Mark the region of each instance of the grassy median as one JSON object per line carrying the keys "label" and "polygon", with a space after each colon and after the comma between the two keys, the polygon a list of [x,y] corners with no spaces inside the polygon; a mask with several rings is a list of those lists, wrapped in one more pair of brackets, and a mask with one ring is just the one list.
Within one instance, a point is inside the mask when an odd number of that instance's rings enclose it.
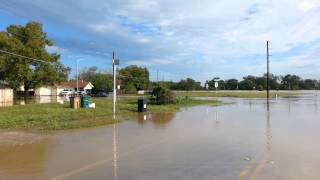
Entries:
{"label": "grassy median", "polygon": [[[192,91],[188,92],[184,91],[185,92],[175,92],[176,95],[180,96],[199,97],[226,97],[245,98],[266,98],[267,96],[266,91],[216,91],[218,92],[210,91],[207,92],[203,91]],[[270,93],[270,97],[273,98],[277,96],[280,97],[286,97],[293,96],[297,94],[297,92],[293,91],[292,92],[286,91],[279,91],[277,92],[273,91],[271,92]]]}
{"label": "grassy median", "polygon": [[[128,119],[137,113],[137,99],[131,99],[119,99],[117,106],[117,120],[113,121],[112,110],[112,100],[108,99],[92,99],[96,104],[96,109],[78,109],[76,110],[69,108],[69,103],[61,104],[54,103],[46,104],[31,104],[0,108],[0,129],[25,129],[48,130],[56,130],[89,127],[110,124]],[[161,105],[148,105],[148,112],[157,112],[166,113],[179,111],[180,108],[189,106],[204,105],[215,106],[223,104],[217,101],[209,101],[193,100],[189,99],[177,104]]]}

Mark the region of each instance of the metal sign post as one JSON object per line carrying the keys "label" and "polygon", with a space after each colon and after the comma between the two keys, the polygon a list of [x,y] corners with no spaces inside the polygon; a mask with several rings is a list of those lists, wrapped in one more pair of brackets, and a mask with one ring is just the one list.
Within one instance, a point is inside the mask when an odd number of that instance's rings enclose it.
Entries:
{"label": "metal sign post", "polygon": [[217,80],[215,83],[215,87],[216,93],[217,95],[218,84]]}
{"label": "metal sign post", "polygon": [[216,93],[217,95],[218,85],[218,81],[220,78],[219,77],[215,77],[214,80],[215,84],[214,84]]}

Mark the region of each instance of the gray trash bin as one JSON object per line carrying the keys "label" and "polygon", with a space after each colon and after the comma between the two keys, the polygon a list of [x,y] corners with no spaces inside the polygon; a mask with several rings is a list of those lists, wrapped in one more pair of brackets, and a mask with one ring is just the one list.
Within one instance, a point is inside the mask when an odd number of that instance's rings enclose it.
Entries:
{"label": "gray trash bin", "polygon": [[147,110],[147,100],[145,99],[138,99],[138,112],[146,112]]}

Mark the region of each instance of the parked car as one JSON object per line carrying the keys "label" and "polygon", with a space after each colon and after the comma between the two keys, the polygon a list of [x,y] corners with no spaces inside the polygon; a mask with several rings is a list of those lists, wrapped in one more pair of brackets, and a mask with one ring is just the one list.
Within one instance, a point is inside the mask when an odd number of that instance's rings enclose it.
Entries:
{"label": "parked car", "polygon": [[62,96],[70,96],[73,92],[73,90],[69,89],[63,89],[65,90],[61,91],[59,95]]}
{"label": "parked car", "polygon": [[95,97],[108,97],[108,94],[105,92],[96,92],[96,93],[92,95]]}
{"label": "parked car", "polygon": [[78,93],[80,95],[88,95],[87,91],[83,90],[79,90]]}

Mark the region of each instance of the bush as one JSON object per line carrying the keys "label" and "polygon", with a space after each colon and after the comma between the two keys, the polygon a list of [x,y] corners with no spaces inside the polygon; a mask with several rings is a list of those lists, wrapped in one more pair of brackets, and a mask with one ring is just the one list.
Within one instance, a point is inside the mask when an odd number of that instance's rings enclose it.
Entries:
{"label": "bush", "polygon": [[136,94],[136,91],[137,93],[135,86],[133,84],[129,84],[124,87],[124,92],[127,94]]}
{"label": "bush", "polygon": [[168,89],[162,86],[158,86],[153,89],[151,94],[152,96],[151,98],[153,103],[156,104],[160,104],[158,105],[165,104],[170,104],[175,103],[175,98],[172,92]]}

